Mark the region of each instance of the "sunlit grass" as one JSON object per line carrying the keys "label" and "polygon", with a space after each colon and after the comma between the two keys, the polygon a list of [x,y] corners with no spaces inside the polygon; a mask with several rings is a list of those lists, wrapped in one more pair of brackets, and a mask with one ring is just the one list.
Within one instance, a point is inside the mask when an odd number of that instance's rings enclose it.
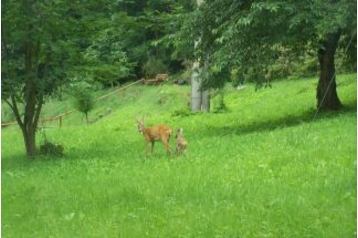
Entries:
{"label": "sunlit grass", "polygon": [[[23,142],[19,130],[15,127],[2,130],[2,237],[354,237],[356,230],[356,74],[338,76],[338,92],[345,109],[336,113],[320,112],[314,121],[316,78],[274,83],[272,88],[256,92],[250,84],[244,90],[228,92],[223,98],[230,112],[216,114],[174,115],[176,111],[186,107],[189,86],[180,87],[168,85],[157,87],[138,86],[128,90],[126,98],[115,97],[107,104],[97,106],[98,111],[111,107],[112,113],[93,124],[87,125],[81,122],[81,115],[75,113],[67,118],[63,128],[53,124],[45,131],[47,139],[65,146],[65,156],[61,158],[39,157],[32,161],[24,157]],[[152,124],[165,122],[174,128],[183,127],[185,136],[189,143],[187,152],[181,157],[167,157],[163,145],[156,142],[154,154],[145,160],[144,151],[144,140],[136,129],[134,118],[147,114],[147,123]],[[174,150],[174,139],[170,142]],[[38,142],[42,139],[39,133]]]}

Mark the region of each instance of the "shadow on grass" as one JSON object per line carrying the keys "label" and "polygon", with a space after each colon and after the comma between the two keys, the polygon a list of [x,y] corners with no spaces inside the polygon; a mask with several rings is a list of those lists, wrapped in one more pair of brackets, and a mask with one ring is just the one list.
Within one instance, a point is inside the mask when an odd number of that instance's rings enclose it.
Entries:
{"label": "shadow on grass", "polygon": [[31,171],[33,168],[40,169],[49,165],[50,164],[54,164],[58,162],[59,160],[63,160],[66,158],[64,157],[59,157],[43,156],[39,155],[31,158],[26,156],[24,150],[23,154],[14,154],[9,156],[3,157],[2,156],[1,163],[1,170],[2,174],[7,174],[8,171],[11,171],[11,174],[14,170],[21,173],[21,171]]}
{"label": "shadow on grass", "polygon": [[[99,164],[113,164],[117,163],[121,160],[125,160],[129,158],[136,163],[141,163],[145,158],[144,151],[142,151],[142,146],[140,146],[140,150],[135,148],[131,142],[125,142],[116,146],[116,147],[104,146],[100,143],[87,147],[73,146],[64,146],[65,148],[63,156],[39,155],[30,158],[25,155],[25,151],[22,153],[16,153],[4,156],[1,159],[1,170],[3,175],[12,174],[14,170],[20,173],[19,174],[41,170],[45,171],[51,167],[62,166],[69,163],[82,164],[89,166]],[[156,149],[157,151],[154,158],[167,155],[161,151],[165,149],[159,144],[161,143],[156,143]],[[145,142],[140,137],[140,145]]]}
{"label": "shadow on grass", "polygon": [[245,134],[249,134],[257,132],[272,131],[278,129],[292,127],[304,124],[314,123],[318,121],[336,118],[341,115],[344,115],[356,113],[357,109],[357,105],[356,101],[346,105],[341,109],[337,111],[320,111],[317,113],[316,109],[307,110],[301,114],[297,115],[289,115],[271,120],[266,118],[263,120],[258,119],[247,124],[239,124],[228,126],[223,126],[211,128],[204,134],[217,135],[221,135],[238,134],[242,135]]}

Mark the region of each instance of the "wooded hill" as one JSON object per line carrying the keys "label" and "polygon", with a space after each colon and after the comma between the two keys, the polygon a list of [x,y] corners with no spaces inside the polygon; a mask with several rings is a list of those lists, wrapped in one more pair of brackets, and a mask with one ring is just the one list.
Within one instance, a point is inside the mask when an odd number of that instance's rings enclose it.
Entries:
{"label": "wooded hill", "polygon": [[317,101],[316,106],[323,109],[338,109],[342,107],[336,88],[336,72],[342,73],[356,71],[356,1],[350,0],[323,1],[319,0],[291,1],[255,1],[217,0],[197,1],[189,0],[113,1],[103,0],[82,2],[78,0],[22,1],[4,0],[2,4],[2,99],[11,108],[24,136],[27,154],[32,156],[35,152],[34,141],[39,118],[43,104],[53,95],[61,95],[62,90],[69,87],[82,88],[84,84],[94,89],[113,86],[142,78],[150,78],[160,73],[177,74],[179,79],[190,81],[193,64],[197,63],[202,88],[221,88],[228,80],[238,84],[245,82],[254,82],[258,88],[271,85],[273,79],[297,76],[319,75],[316,91]]}

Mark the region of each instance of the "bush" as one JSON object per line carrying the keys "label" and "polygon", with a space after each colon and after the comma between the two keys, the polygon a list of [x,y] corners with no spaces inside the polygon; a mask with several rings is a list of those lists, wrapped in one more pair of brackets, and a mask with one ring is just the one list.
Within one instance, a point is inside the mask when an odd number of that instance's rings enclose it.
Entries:
{"label": "bush", "polygon": [[179,109],[172,112],[171,116],[174,117],[178,116],[179,117],[186,117],[191,115],[192,114],[191,111],[187,108],[181,108],[183,109]]}
{"label": "bush", "polygon": [[50,156],[58,156],[56,157],[62,156],[64,151],[64,147],[62,145],[56,144],[53,143],[48,140],[45,132],[45,128],[43,127],[39,127],[38,129],[41,135],[42,139],[42,141],[40,147],[40,153],[41,155]]}
{"label": "bush", "polygon": [[213,99],[213,113],[222,113],[227,112],[229,111],[225,103],[224,98],[224,94],[223,92],[219,92]]}
{"label": "bush", "polygon": [[95,103],[95,99],[92,93],[92,89],[90,85],[86,84],[78,84],[73,88],[72,95],[74,96],[74,100],[73,104],[76,109],[84,114],[86,118],[86,122],[89,123],[88,117],[88,113],[94,108]]}
{"label": "bush", "polygon": [[58,156],[63,156],[64,147],[62,145],[56,144],[50,143],[52,142],[45,141],[40,147],[40,154],[42,155],[51,156],[55,156],[60,157]]}

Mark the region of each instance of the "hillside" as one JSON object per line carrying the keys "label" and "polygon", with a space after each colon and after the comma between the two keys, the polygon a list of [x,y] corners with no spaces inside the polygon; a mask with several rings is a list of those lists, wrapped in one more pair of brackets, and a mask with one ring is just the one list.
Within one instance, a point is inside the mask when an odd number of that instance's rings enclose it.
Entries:
{"label": "hillside", "polygon": [[[356,231],[356,120],[357,93],[356,74],[337,76],[338,94],[346,108],[338,112],[319,112],[315,118],[315,88],[318,80],[314,78],[274,82],[273,87],[254,92],[254,86],[249,84],[243,90],[236,90],[228,86],[224,91],[224,102],[228,110],[222,113],[204,113],[192,114],[187,111],[190,87],[173,85],[151,86],[138,85],[129,88],[123,93],[115,94],[97,103],[94,111],[90,113],[90,120],[96,122],[86,125],[81,113],[75,112],[65,117],[61,129],[56,122],[46,123],[45,135],[47,140],[64,146],[65,154],[62,158],[39,157],[30,162],[24,155],[23,141],[17,125],[2,129],[2,237],[353,237]],[[156,143],[153,156],[144,159],[144,137],[138,133],[134,119],[146,115],[146,125],[166,123],[174,129],[182,127],[189,143],[187,152],[181,157],[172,156],[168,159],[162,144]],[[57,115],[72,108],[68,101],[51,101],[44,106],[44,117]],[[212,99],[213,108],[219,103],[219,95]],[[38,133],[38,143],[42,142],[44,134]],[[170,143],[174,151],[174,138]]]}

